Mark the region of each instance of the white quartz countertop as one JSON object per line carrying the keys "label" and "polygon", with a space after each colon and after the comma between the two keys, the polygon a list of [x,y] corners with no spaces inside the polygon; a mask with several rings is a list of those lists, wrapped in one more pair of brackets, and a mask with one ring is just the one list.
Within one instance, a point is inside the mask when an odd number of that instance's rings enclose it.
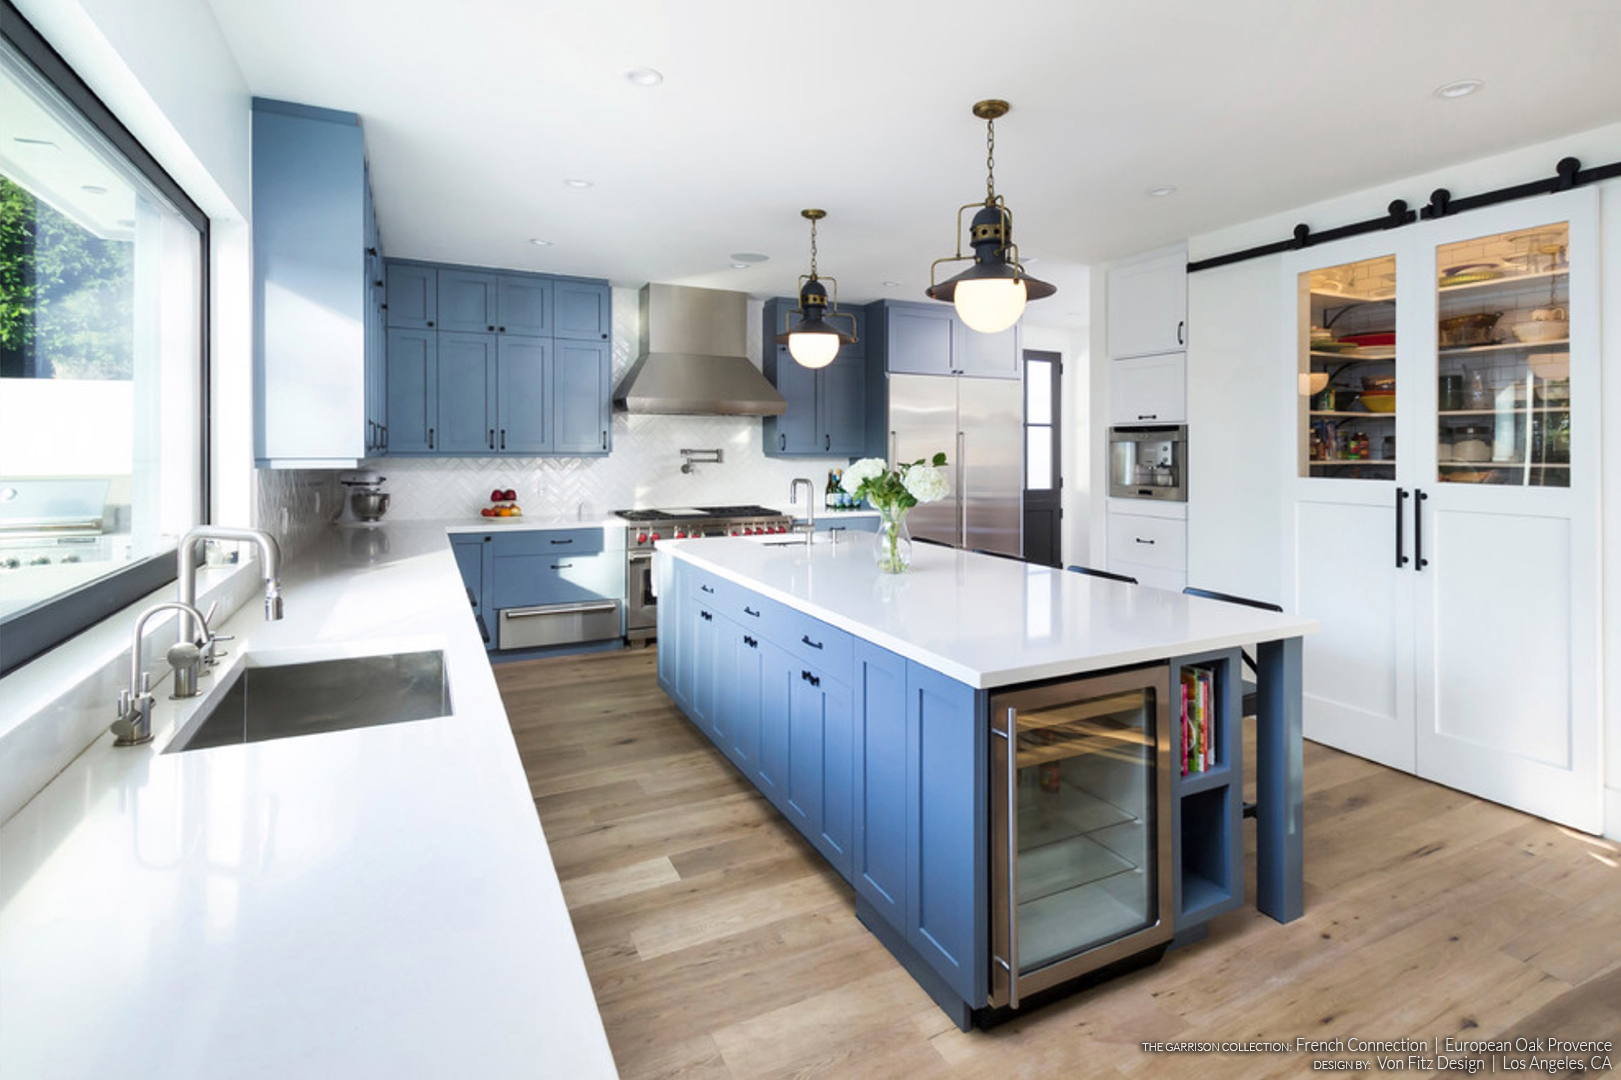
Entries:
{"label": "white quartz countertop", "polygon": [[1313,620],[925,544],[915,544],[911,571],[898,576],[879,572],[875,560],[876,537],[859,533],[837,543],[766,545],[743,539],[717,538],[660,543],[659,551],[737,583],[976,688],[989,688],[1306,634],[1318,629]]}
{"label": "white quartz countertop", "polygon": [[286,618],[267,625],[253,602],[226,624],[234,667],[246,650],[261,663],[437,648],[444,651],[453,716],[176,754],[162,753],[179,726],[231,680],[223,666],[205,697],[178,706],[159,693],[152,744],[119,749],[104,735],[0,829],[0,1077],[276,1078],[611,1077],[616,1072],[540,823],[441,522],[331,531],[284,576]]}

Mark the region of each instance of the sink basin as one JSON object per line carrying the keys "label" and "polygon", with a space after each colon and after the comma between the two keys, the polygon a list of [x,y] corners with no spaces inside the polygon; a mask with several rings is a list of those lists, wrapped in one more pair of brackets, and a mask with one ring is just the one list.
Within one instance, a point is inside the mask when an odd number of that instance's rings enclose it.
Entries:
{"label": "sink basin", "polygon": [[214,707],[196,717],[164,752],[171,753],[411,721],[449,715],[450,701],[442,651],[425,651],[262,666],[246,665]]}

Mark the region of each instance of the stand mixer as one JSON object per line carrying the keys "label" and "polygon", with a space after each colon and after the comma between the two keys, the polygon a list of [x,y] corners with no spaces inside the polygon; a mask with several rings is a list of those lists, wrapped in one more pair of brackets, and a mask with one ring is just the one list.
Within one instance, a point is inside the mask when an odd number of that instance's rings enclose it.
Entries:
{"label": "stand mixer", "polygon": [[340,480],[348,492],[338,524],[364,526],[377,524],[386,512],[390,501],[390,495],[380,488],[387,479],[374,473],[362,472]]}

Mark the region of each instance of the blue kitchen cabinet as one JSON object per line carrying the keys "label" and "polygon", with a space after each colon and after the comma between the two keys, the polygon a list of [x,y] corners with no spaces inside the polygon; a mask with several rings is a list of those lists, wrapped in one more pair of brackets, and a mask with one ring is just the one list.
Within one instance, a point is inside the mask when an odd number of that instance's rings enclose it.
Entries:
{"label": "blue kitchen cabinet", "polygon": [[493,536],[480,534],[458,534],[451,537],[452,551],[463,580],[470,606],[486,649],[494,648],[494,640],[491,625],[494,610],[488,606],[485,588],[489,576],[485,572]]}
{"label": "blue kitchen cabinet", "polygon": [[386,415],[386,451],[396,455],[424,455],[437,452],[437,437],[435,416],[438,336],[433,330],[396,329],[388,330],[385,373]]}
{"label": "blue kitchen cabinet", "polygon": [[611,340],[611,290],[606,282],[564,278],[556,278],[553,282],[553,305],[554,319],[551,332],[558,339],[607,342]]}
{"label": "blue kitchen cabinet", "polygon": [[497,417],[496,451],[508,453],[541,453],[552,449],[552,396],[549,384],[552,342],[549,338],[521,337],[508,334],[497,336],[497,354],[495,398]]}
{"label": "blue kitchen cabinet", "polygon": [[[767,301],[762,318],[764,373],[786,400],[784,414],[762,418],[762,449],[767,456],[830,456],[846,458],[866,453],[869,443],[867,409],[868,387],[864,312],[855,311],[858,342],[842,346],[833,363],[821,369],[808,369],[794,360],[786,348],[774,341],[789,319],[798,302],[787,297]],[[837,323],[842,329],[848,321],[841,318]]]}
{"label": "blue kitchen cabinet", "polygon": [[437,320],[437,270],[431,265],[388,260],[386,267],[386,321],[389,328],[424,330],[435,329]]}
{"label": "blue kitchen cabinet", "polygon": [[719,662],[721,633],[724,620],[717,615],[713,607],[700,601],[690,605],[690,627],[694,645],[691,662],[693,669],[692,687],[690,692],[691,714],[702,730],[719,746],[724,738],[724,730],[717,708],[717,691],[721,674]]}
{"label": "blue kitchen cabinet", "polygon": [[551,373],[553,411],[551,452],[573,456],[603,456],[611,450],[612,387],[610,346],[604,342],[556,338],[553,342]]}
{"label": "blue kitchen cabinet", "polygon": [[987,736],[977,693],[970,687],[916,663],[907,662],[906,802],[906,940],[928,965],[967,1003],[978,1008],[986,1002],[989,982],[985,882],[989,880],[987,865]]}
{"label": "blue kitchen cabinet", "polygon": [[907,664],[904,659],[866,641],[856,641],[854,675],[855,709],[853,883],[856,890],[895,931],[905,934],[907,899],[907,777],[908,769]]}
{"label": "blue kitchen cabinet", "polygon": [[492,333],[496,331],[497,291],[496,273],[457,269],[439,269],[437,285],[438,327],[441,331],[480,333]]}
{"label": "blue kitchen cabinet", "polygon": [[255,395],[254,456],[263,467],[329,468],[351,466],[379,449],[381,442],[378,335],[370,260],[377,247],[376,220],[369,201],[363,132],[356,114],[256,98],[252,103],[252,339]]}
{"label": "blue kitchen cabinet", "polygon": [[761,644],[759,636],[729,620],[725,620],[726,639],[721,644],[721,661],[726,666],[721,686],[724,739],[722,748],[733,763],[745,776],[755,780],[758,772],[761,726],[763,679]]}
{"label": "blue kitchen cabinet", "polygon": [[553,336],[553,280],[537,275],[499,274],[496,279],[495,329],[498,333],[531,336]]}
{"label": "blue kitchen cabinet", "polygon": [[436,374],[434,384],[437,451],[444,454],[491,454],[495,447],[495,393],[497,361],[497,336],[490,334],[454,333],[439,332],[438,336]]}
{"label": "blue kitchen cabinet", "polygon": [[1022,379],[1022,333],[1018,324],[997,334],[982,334],[965,327],[948,304],[884,300],[867,305],[865,310],[870,331],[868,354],[890,374],[950,375],[1005,379]]}
{"label": "blue kitchen cabinet", "polygon": [[784,649],[763,636],[759,640],[761,681],[759,732],[757,762],[754,778],[759,788],[780,812],[787,814],[786,801],[790,760],[790,715],[794,689],[801,669]]}
{"label": "blue kitchen cabinet", "polygon": [[787,787],[784,800],[787,816],[840,873],[849,878],[851,862],[852,812],[852,731],[850,689],[827,669],[801,663],[797,680],[790,680]]}

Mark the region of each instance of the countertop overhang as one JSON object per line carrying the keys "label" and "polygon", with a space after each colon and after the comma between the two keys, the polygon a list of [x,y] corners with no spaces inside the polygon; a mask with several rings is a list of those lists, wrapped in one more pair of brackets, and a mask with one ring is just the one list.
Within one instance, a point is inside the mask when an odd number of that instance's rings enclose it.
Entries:
{"label": "countertop overhang", "polygon": [[877,570],[873,537],[857,536],[836,544],[764,546],[745,539],[717,538],[660,542],[659,554],[680,559],[828,623],[975,688],[986,689],[1304,635],[1319,628],[1314,620],[931,545],[915,544],[911,571],[896,576]]}

